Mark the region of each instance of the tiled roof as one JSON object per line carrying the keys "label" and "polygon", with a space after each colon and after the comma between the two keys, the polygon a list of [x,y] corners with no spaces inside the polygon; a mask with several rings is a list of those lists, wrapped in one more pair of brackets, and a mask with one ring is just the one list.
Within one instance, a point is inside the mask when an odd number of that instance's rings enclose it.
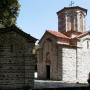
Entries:
{"label": "tiled roof", "polygon": [[86,33],[83,33],[77,36],[76,38],[79,38],[84,36],[88,34],[88,32],[84,32]]}
{"label": "tiled roof", "polygon": [[[54,36],[58,38],[69,39],[69,40],[72,39],[77,39],[84,36],[88,34],[90,32],[83,32],[85,33],[78,32],[74,32],[70,31],[72,32],[67,32],[63,33],[55,31],[47,30],[47,32],[48,32]],[[72,34],[76,35],[73,37],[71,37],[71,33]]]}
{"label": "tiled roof", "polygon": [[72,38],[72,34],[73,35],[77,36],[83,34],[82,32],[72,31],[66,31],[68,32],[63,32],[63,34],[70,38]]}
{"label": "tiled roof", "polygon": [[68,39],[70,38],[63,34],[64,33],[53,31],[49,30],[46,32],[48,32],[53,35],[59,38],[63,38]]}
{"label": "tiled roof", "polygon": [[39,42],[40,43],[44,36],[48,33],[57,39],[57,41],[56,39],[57,44],[64,45],[72,46],[76,46],[76,43],[78,39],[88,34],[88,32],[82,33],[83,32],[70,31],[64,33],[55,31],[47,30]]}
{"label": "tiled roof", "polygon": [[[78,38],[83,37],[83,36],[89,34],[87,32],[85,33],[78,32],[74,31],[64,32],[66,33],[59,32],[48,30],[47,32],[51,34],[55,37],[57,38],[58,42],[58,44],[62,45],[60,44],[65,45],[75,46],[76,44],[76,40],[77,42]],[[73,37],[70,35],[75,35]]]}
{"label": "tiled roof", "polygon": [[65,7],[61,10],[56,13],[58,14],[64,11],[65,10],[69,10],[72,9],[70,10],[75,9],[79,9],[85,11],[87,14],[87,9],[77,6],[73,6],[75,7]]}

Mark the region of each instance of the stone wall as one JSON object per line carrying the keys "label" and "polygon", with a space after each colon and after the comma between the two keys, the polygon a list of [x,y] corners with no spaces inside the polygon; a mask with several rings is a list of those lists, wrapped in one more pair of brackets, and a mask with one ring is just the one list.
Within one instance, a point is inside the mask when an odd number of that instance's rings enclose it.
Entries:
{"label": "stone wall", "polygon": [[78,38],[78,40],[76,44],[74,44],[78,46],[73,46],[62,44],[57,42],[57,38],[56,40],[52,35],[50,35],[47,33],[43,38],[39,45],[40,45],[39,51],[38,54],[38,61],[37,65],[38,69],[38,79],[46,79],[47,81],[46,74],[46,65],[50,65],[50,79],[53,80],[58,80],[68,82],[77,83],[75,82],[83,83],[87,83],[88,75],[90,72],[90,59],[89,61],[90,57],[90,35],[87,35],[83,37]]}
{"label": "stone wall", "polygon": [[0,88],[21,88],[25,86],[28,86],[33,87],[33,82],[34,76],[33,78],[34,74],[33,76],[34,72],[34,57],[32,55],[32,50],[34,46],[34,43],[29,41],[24,37],[15,32],[11,31],[12,32],[0,33]]}
{"label": "stone wall", "polygon": [[42,42],[39,44],[40,46],[38,53],[38,61],[37,65],[38,71],[38,79],[47,79],[46,76],[47,72],[46,74],[46,65],[49,65],[50,67],[50,79],[53,80],[58,80],[58,78],[57,74],[58,76],[57,72],[58,68],[57,70],[58,67],[57,66],[58,62],[57,64],[57,50],[56,39],[52,37],[54,36],[48,34],[44,37],[46,38],[43,38]]}
{"label": "stone wall", "polygon": [[76,81],[76,48],[70,47],[65,47],[65,45],[62,49],[62,80],[68,82],[72,82]]}
{"label": "stone wall", "polygon": [[62,81],[62,75],[63,77],[62,72],[63,72],[62,69],[63,71],[62,66],[62,61],[63,63],[62,58],[62,45],[58,45],[58,53],[57,51],[58,55],[58,63],[57,61],[58,65],[58,80]]}
{"label": "stone wall", "polygon": [[81,83],[87,83],[88,76],[90,72],[90,36],[88,35],[84,37],[80,39],[81,40],[77,43],[78,47],[77,52],[78,63],[77,61],[78,67],[78,71],[77,69],[78,77],[78,81]]}

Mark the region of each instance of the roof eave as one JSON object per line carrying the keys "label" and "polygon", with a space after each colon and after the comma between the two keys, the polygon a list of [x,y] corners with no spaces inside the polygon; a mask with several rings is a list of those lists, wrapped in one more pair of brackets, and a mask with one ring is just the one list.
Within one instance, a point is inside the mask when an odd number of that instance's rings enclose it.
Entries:
{"label": "roof eave", "polygon": [[65,7],[59,11],[55,13],[57,13],[58,16],[59,14],[60,13],[67,9],[80,9],[86,12],[87,15],[87,9],[77,6],[73,6],[75,7]]}

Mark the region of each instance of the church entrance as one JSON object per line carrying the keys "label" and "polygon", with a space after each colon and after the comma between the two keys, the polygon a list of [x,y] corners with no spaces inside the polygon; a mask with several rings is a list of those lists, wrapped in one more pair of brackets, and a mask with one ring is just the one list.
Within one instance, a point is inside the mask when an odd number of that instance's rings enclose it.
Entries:
{"label": "church entrance", "polygon": [[50,80],[50,65],[46,65],[46,79],[49,80]]}

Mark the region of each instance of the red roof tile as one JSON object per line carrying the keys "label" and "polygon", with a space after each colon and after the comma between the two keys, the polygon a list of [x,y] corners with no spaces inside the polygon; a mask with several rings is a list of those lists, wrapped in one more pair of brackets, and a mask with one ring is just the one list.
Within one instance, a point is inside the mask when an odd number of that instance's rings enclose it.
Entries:
{"label": "red roof tile", "polygon": [[73,38],[72,35],[74,35],[74,38],[82,34],[82,32],[72,31],[67,31],[69,32],[64,32],[62,33],[71,39]]}
{"label": "red roof tile", "polygon": [[[83,33],[81,32],[72,31],[66,32],[64,33],[55,31],[47,30],[46,33],[48,33],[52,35],[57,38],[57,40],[58,44],[62,45],[61,44],[63,45],[67,45],[76,46],[76,42],[78,39],[79,38],[84,36],[88,34],[88,32]],[[41,41],[45,34],[44,34],[40,41],[39,40],[39,44],[40,42]],[[75,35],[73,38],[72,35]]]}
{"label": "red roof tile", "polygon": [[[72,31],[63,33],[60,32],[48,30],[47,32],[48,32],[58,38],[70,39],[74,39],[82,37],[88,34],[88,32],[80,33],[82,32],[70,32]],[[69,36],[72,34],[75,34],[77,36],[73,37]]]}
{"label": "red roof tile", "polygon": [[63,38],[68,39],[70,38],[63,34],[64,33],[53,31],[49,30],[46,32],[48,32],[53,35],[59,38]]}
{"label": "red roof tile", "polygon": [[88,32],[84,32],[86,33],[83,33],[77,36],[76,38],[79,38],[84,36],[88,34]]}

